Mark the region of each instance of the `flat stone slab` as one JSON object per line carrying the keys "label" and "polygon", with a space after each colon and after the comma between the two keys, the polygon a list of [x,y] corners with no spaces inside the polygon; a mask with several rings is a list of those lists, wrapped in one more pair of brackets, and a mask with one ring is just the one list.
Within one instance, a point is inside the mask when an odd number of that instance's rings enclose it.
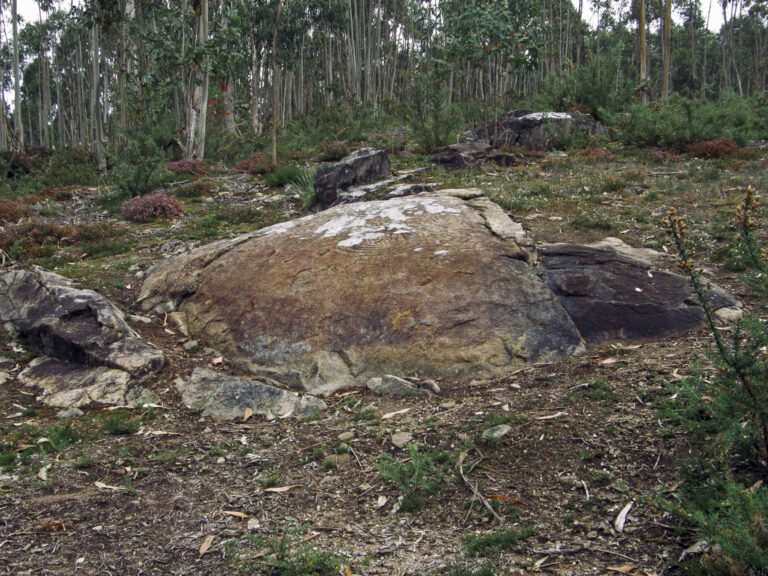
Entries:
{"label": "flat stone slab", "polygon": [[[651,262],[629,256],[625,248],[613,242],[600,247],[559,244],[538,247],[541,268],[546,281],[577,326],[581,335],[589,345],[608,341],[659,338],[668,334],[680,333],[700,325],[704,319],[704,311],[690,287],[688,277],[653,269]],[[738,302],[721,290],[713,287],[710,291],[710,299],[715,309],[739,307]]]}
{"label": "flat stone slab", "polygon": [[202,368],[195,368],[190,377],[176,380],[176,386],[182,397],[183,402],[190,408],[202,411],[202,415],[220,419],[234,419],[244,416],[246,409],[250,409],[255,414],[285,418],[305,419],[314,416],[328,407],[321,399],[308,396],[302,397],[287,391],[256,381],[226,375]]}

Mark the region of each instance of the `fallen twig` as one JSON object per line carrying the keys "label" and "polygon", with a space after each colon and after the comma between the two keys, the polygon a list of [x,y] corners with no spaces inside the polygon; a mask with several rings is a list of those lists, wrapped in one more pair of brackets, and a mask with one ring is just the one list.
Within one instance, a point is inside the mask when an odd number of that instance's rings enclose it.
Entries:
{"label": "fallen twig", "polygon": [[575,554],[583,552],[597,552],[616,556],[637,564],[639,563],[639,561],[623,554],[616,552],[600,548],[582,546],[582,547],[563,549],[554,548],[543,550],[533,550],[533,553],[537,555],[566,555]]}
{"label": "fallen twig", "polygon": [[[483,504],[483,505],[494,517],[500,524],[503,524],[503,520],[493,508],[486,498],[485,499],[478,489],[476,484],[474,485],[470,482],[465,473],[463,467],[464,462],[469,452],[463,451],[457,463],[460,475],[464,481],[473,493],[476,499]],[[473,468],[481,461],[479,460],[473,464]]]}

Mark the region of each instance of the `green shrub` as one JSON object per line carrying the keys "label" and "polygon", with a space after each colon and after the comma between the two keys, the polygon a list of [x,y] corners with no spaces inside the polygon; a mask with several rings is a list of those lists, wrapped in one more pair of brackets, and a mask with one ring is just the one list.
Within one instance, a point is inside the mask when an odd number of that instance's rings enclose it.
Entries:
{"label": "green shrub", "polygon": [[273,171],[269,173],[265,176],[264,182],[266,186],[276,188],[281,187],[293,182],[302,175],[303,171],[299,166],[293,165],[281,165]]}
{"label": "green shrub", "polygon": [[414,444],[408,444],[408,451],[411,458],[406,462],[401,462],[387,454],[379,461],[375,465],[380,472],[382,477],[388,480],[402,492],[403,498],[400,507],[400,511],[407,512],[416,512],[423,507],[425,498],[438,492],[442,489],[447,471],[447,466],[450,462],[450,454],[443,450],[435,449],[420,453]]}
{"label": "green shrub", "polygon": [[125,411],[117,411],[106,417],[103,424],[105,431],[112,435],[129,435],[138,431],[140,423],[132,417],[130,413]]}
{"label": "green shrub", "polygon": [[135,197],[153,192],[167,180],[168,176],[163,167],[165,156],[154,140],[148,137],[137,140],[130,140],[126,152],[125,161],[114,170],[112,176],[113,181],[118,191],[125,196]]}
{"label": "green shrub", "polygon": [[529,527],[518,530],[510,530],[506,529],[483,536],[468,536],[466,540],[466,549],[469,554],[477,556],[496,556],[510,549],[521,540],[528,538],[534,534],[534,529]]}
{"label": "green shrub", "polygon": [[40,183],[45,186],[63,187],[72,185],[87,186],[96,184],[98,179],[96,162],[91,154],[82,150],[69,148],[65,148],[56,152],[50,157],[44,173],[40,179]]}
{"label": "green shrub", "polygon": [[[704,534],[708,540],[719,547],[703,558],[695,560],[701,572],[709,574],[763,574],[768,570],[768,489],[762,484],[768,448],[768,327],[758,318],[746,316],[734,326],[727,341],[716,324],[707,286],[692,261],[693,254],[687,236],[685,222],[670,209],[668,226],[677,250],[680,263],[702,305],[715,342],[715,351],[712,357],[717,369],[714,377],[706,378],[694,364],[694,374],[671,385],[673,394],[660,411],[668,422],[688,432],[693,448],[691,459],[683,463],[682,474],[686,481],[681,489],[681,517]],[[736,239],[744,262],[755,271],[756,288],[764,297],[768,292],[766,253],[760,244],[756,233],[761,227],[758,198],[753,188],[748,187],[736,218],[740,234]]]}
{"label": "green shrub", "polygon": [[651,104],[636,104],[630,107],[627,114],[617,116],[616,121],[620,137],[625,143],[640,146],[661,146],[684,150],[693,142],[709,141],[724,138],[733,140],[738,146],[744,146],[757,137],[766,133],[765,120],[761,120],[756,101],[730,96],[716,102],[686,98],[674,93],[668,100]]}

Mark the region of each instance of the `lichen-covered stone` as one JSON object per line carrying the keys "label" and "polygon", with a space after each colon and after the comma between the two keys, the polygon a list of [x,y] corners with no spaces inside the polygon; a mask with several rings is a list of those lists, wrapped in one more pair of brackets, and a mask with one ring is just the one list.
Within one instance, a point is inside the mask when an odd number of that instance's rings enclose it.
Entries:
{"label": "lichen-covered stone", "polygon": [[532,244],[522,229],[477,190],[450,190],[398,199],[345,205],[237,238],[204,246],[160,265],[149,274],[140,297],[144,309],[175,310],[185,316],[191,337],[202,336],[241,367],[295,388],[298,381],[305,390],[326,391],[338,386],[363,385],[371,377],[392,373],[416,373],[424,377],[458,378],[497,374],[528,363],[555,360],[584,350],[575,326],[533,268]]}

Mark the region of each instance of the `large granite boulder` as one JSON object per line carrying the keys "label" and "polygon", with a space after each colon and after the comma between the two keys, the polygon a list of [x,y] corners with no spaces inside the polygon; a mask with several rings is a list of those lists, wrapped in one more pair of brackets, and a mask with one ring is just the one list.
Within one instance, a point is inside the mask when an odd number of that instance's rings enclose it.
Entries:
{"label": "large granite boulder", "polygon": [[494,148],[509,147],[521,147],[526,149],[543,151],[564,146],[573,139],[585,135],[606,135],[607,131],[602,124],[588,115],[565,112],[534,112],[530,110],[518,110],[501,115],[497,121],[475,127],[459,136],[459,142],[467,144],[478,142],[487,143]]}
{"label": "large granite boulder", "polygon": [[124,320],[124,314],[116,306],[94,291],[75,288],[71,280],[34,266],[29,270],[14,270],[0,275],[0,318],[8,329],[26,347],[40,356],[19,376],[25,383],[45,389],[44,401],[57,406],[80,405],[92,401],[125,404],[143,395],[139,385],[164,367],[165,358],[159,350],[141,341],[138,335]]}
{"label": "large granite boulder", "polygon": [[315,173],[315,191],[320,205],[326,207],[336,202],[338,193],[353,187],[386,179],[392,176],[389,158],[385,151],[372,149],[360,149],[349,155],[338,162],[320,169]]}
{"label": "large granite boulder", "polygon": [[427,377],[461,378],[497,374],[528,363],[555,360],[583,351],[583,343],[574,324],[533,267],[534,251],[521,226],[510,220],[502,210],[475,189],[429,193],[405,198],[337,206],[327,211],[205,246],[151,269],[140,296],[143,309],[161,312],[178,311],[191,335],[201,335],[238,364],[261,378],[270,378],[292,388],[327,394],[340,387],[364,384],[369,378],[389,374],[416,374]]}
{"label": "large granite boulder", "polygon": [[[704,319],[704,312],[692,290],[686,277],[654,269],[651,263],[643,259],[630,256],[623,247],[601,247],[557,244],[538,247],[540,265],[545,280],[575,323],[587,344],[597,344],[608,341],[648,339],[681,332],[699,326]],[[719,289],[713,287],[708,294],[714,309],[738,308],[740,303]]]}
{"label": "large granite boulder", "polygon": [[[583,352],[585,343],[654,338],[680,332],[700,324],[704,315],[684,277],[659,270],[642,258],[646,253],[613,240],[598,247],[566,245],[535,247],[523,230],[496,205],[474,190],[447,190],[410,197],[337,206],[317,214],[204,246],[165,262],[150,271],[139,298],[143,309],[172,315],[188,334],[205,337],[238,365],[264,381],[321,396],[391,374],[458,379],[499,375],[530,363],[552,361]],[[715,289],[711,298],[716,308],[736,306],[735,300]]]}

